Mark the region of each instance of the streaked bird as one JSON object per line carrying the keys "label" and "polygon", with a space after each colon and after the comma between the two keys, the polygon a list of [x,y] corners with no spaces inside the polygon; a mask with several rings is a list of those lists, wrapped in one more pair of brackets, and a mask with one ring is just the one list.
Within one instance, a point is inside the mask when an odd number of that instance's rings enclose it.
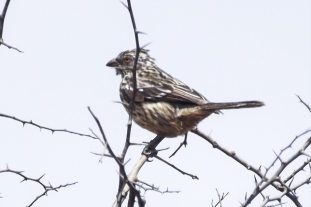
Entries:
{"label": "streaked bird", "polygon": [[[154,133],[159,137],[174,137],[185,134],[196,126],[201,121],[213,113],[220,113],[220,110],[259,107],[264,106],[263,102],[257,101],[230,102],[224,103],[214,103],[209,101],[201,94],[159,68],[155,63],[153,58],[148,54],[148,50],[141,49],[136,68],[137,90],[133,107],[132,116],[134,121],[140,126]],[[128,113],[133,94],[133,67],[136,54],[136,49],[122,52],[118,56],[107,63],[107,67],[112,67],[116,69],[116,74],[122,77],[120,88],[120,97],[124,107]]]}

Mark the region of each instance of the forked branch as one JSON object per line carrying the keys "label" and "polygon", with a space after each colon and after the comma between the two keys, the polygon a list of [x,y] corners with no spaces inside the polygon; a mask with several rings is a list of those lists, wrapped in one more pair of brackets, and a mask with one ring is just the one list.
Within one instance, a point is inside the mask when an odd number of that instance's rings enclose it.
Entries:
{"label": "forked branch", "polygon": [[23,171],[17,171],[9,169],[8,164],[7,167],[5,170],[0,170],[0,173],[12,173],[17,175],[23,178],[24,179],[20,182],[29,181],[31,181],[37,183],[43,187],[44,191],[31,202],[28,206],[28,207],[32,206],[35,202],[45,195],[47,196],[47,193],[50,191],[54,191],[59,192],[57,191],[61,188],[65,188],[65,187],[77,184],[77,182],[64,184],[65,185],[60,185],[56,187],[53,187],[50,182],[49,185],[45,185],[41,180],[42,179],[44,175],[43,175],[36,179],[34,178],[27,177],[27,176],[23,174]]}

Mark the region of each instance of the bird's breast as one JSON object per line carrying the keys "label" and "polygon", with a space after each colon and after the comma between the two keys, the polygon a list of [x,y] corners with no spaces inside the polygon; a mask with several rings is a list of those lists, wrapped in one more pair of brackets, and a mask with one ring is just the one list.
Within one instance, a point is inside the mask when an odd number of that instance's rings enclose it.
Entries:
{"label": "bird's breast", "polygon": [[[140,126],[158,135],[162,135],[166,137],[175,137],[184,134],[195,127],[198,123],[210,114],[203,114],[200,106],[187,105],[165,102],[144,102],[142,103],[135,103],[134,106],[132,116],[133,114],[133,120]],[[129,112],[129,107],[124,106],[128,112]]]}

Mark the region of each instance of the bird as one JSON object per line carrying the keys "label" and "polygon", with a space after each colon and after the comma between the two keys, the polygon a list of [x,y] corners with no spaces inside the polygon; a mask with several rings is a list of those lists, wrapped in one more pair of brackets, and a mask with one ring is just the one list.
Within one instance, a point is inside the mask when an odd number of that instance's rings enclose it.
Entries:
{"label": "bird", "polygon": [[[158,67],[155,63],[155,59],[149,55],[149,50],[141,48],[139,54],[136,67],[136,92],[135,99],[133,103],[132,114],[132,118],[139,126],[152,132],[162,139],[166,137],[171,138],[181,135],[185,135],[200,123],[204,119],[214,113],[219,114],[220,110],[246,108],[261,107],[265,103],[258,101],[226,102],[222,103],[211,102],[198,92]],[[136,54],[136,49],[121,52],[117,57],[109,61],[106,66],[111,67],[116,69],[116,74],[121,76],[121,82],[119,90],[121,102],[128,113],[131,113],[130,107],[133,96],[134,87],[133,76],[133,70]]]}

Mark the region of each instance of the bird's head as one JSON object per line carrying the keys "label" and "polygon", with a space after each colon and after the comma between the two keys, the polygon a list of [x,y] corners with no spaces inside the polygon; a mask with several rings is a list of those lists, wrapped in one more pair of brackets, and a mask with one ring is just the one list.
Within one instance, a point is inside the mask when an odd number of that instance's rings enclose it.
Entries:
{"label": "bird's head", "polygon": [[[106,65],[106,66],[115,68],[116,70],[116,74],[118,75],[124,73],[125,71],[129,71],[133,69],[136,55],[136,49],[132,50],[129,50],[122,52],[115,58],[109,61]],[[139,57],[137,63],[136,70],[140,70],[143,66],[145,66],[149,64],[153,64],[153,60],[148,53],[148,50],[142,49],[141,48],[139,55]]]}

